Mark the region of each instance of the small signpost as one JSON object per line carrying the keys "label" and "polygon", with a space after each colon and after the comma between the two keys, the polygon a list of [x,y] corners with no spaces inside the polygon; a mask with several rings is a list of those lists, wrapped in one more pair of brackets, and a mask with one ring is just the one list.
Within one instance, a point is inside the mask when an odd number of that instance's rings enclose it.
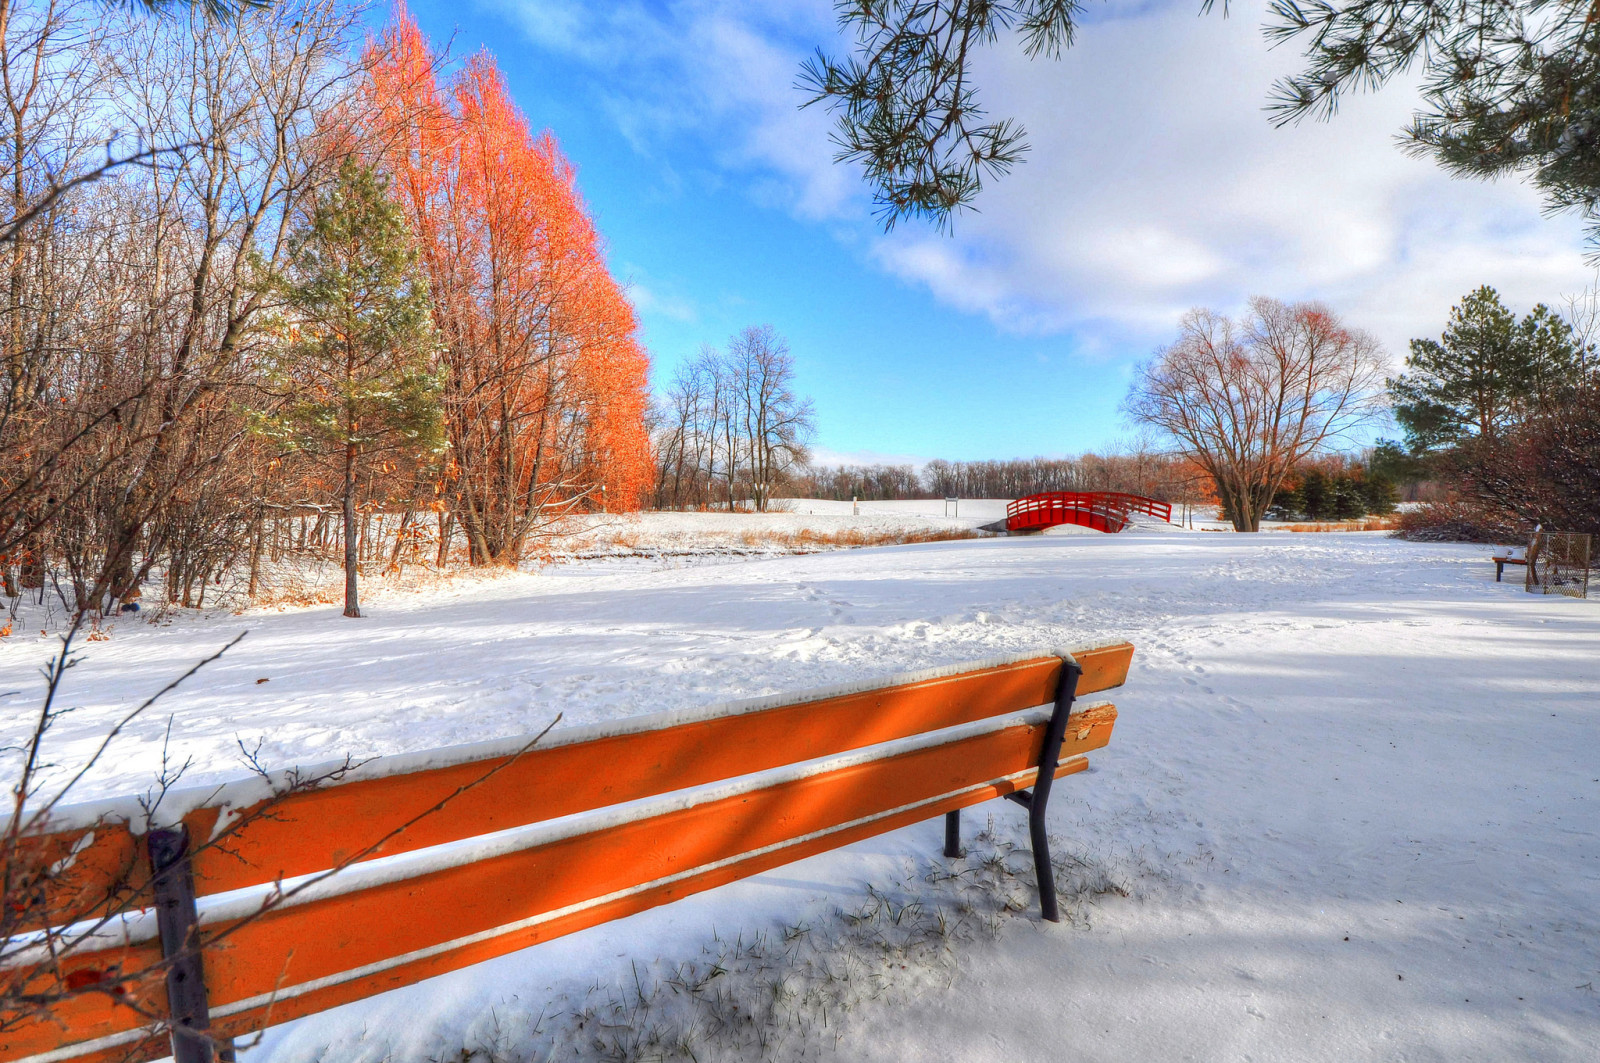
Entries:
{"label": "small signpost", "polygon": [[958,517],[959,505],[959,497],[947,497],[944,499],[945,505],[945,517]]}

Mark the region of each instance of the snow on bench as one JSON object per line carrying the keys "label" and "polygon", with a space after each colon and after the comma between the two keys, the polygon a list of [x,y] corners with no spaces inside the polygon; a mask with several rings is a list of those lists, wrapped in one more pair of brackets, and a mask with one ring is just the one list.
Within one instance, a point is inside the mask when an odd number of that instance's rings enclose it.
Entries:
{"label": "snow on bench", "polygon": [[1525,552],[1525,548],[1512,548],[1508,547],[1496,552],[1491,558],[1496,567],[1496,582],[1501,582],[1504,568],[1506,564],[1526,566],[1528,563]]}
{"label": "snow on bench", "polygon": [[180,1063],[209,1062],[229,1038],[489,959],[941,814],[950,855],[959,849],[959,808],[1004,796],[1028,807],[1043,915],[1057,918],[1044,818],[1052,781],[1087,768],[1086,753],[1107,745],[1116,715],[1113,705],[1073,699],[1123,685],[1134,647],[1124,643],[982,661],[865,683],[552,731],[541,740],[516,739],[380,759],[359,766],[321,765],[164,795],[152,815],[133,798],[53,810],[45,832],[24,837],[13,866],[36,869],[7,899],[32,897],[11,915],[4,977],[14,987],[25,979],[41,1005],[0,1025],[0,1060],[145,1060],[172,1053]]}

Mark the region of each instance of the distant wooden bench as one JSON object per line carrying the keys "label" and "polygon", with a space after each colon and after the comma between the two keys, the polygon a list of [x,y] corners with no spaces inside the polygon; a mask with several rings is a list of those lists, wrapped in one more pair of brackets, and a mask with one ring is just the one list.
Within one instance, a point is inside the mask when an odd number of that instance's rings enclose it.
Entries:
{"label": "distant wooden bench", "polygon": [[1085,753],[1107,745],[1116,715],[1113,705],[1073,700],[1124,683],[1134,647],[1118,644],[979,662],[871,683],[557,730],[535,746],[513,740],[376,760],[317,788],[294,790],[293,780],[319,777],[319,768],[167,795],[155,829],[138,823],[132,799],[56,810],[46,832],[23,839],[30,866],[41,869],[11,930],[44,934],[34,956],[12,954],[0,978],[22,979],[42,1003],[33,1013],[0,1017],[0,1061],[145,1060],[172,1053],[180,1063],[208,1063],[238,1035],[419,981],[942,814],[947,853],[959,851],[959,809],[1001,796],[1027,806],[1044,918],[1058,918],[1044,818],[1053,780],[1087,768]]}
{"label": "distant wooden bench", "polygon": [[1527,567],[1528,562],[1526,556],[1502,555],[1495,555],[1491,559],[1496,565],[1496,582],[1501,582],[1504,568],[1507,564]]}

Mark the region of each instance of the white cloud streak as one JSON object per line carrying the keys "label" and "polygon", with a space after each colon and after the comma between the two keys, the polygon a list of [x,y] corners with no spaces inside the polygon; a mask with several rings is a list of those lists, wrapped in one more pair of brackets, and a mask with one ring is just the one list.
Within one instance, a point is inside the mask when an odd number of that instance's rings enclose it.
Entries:
{"label": "white cloud streak", "polygon": [[737,184],[762,201],[812,221],[860,214],[848,206],[861,198],[856,172],[833,164],[829,116],[819,108],[799,109],[803,98],[794,88],[805,50],[834,36],[832,8],[825,0],[787,0],[753,4],[736,0],[688,0],[649,7],[639,2],[587,3],[580,0],[487,0],[522,27],[534,44],[581,60],[606,76],[606,111],[635,149],[648,158],[704,152],[718,179]]}

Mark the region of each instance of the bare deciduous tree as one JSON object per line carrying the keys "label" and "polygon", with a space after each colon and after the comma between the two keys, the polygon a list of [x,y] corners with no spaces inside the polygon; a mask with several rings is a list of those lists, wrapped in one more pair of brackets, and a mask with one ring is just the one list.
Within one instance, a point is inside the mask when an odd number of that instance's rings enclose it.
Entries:
{"label": "bare deciduous tree", "polygon": [[812,401],[794,392],[794,364],[786,343],[771,326],[749,327],[732,338],[726,353],[706,345],[695,360],[680,367],[657,414],[655,506],[708,506],[715,494],[732,511],[743,492],[760,512],[766,510],[777,489],[788,480],[792,468],[804,464],[815,421]]}
{"label": "bare deciduous tree", "polygon": [[794,364],[786,342],[769,325],[744,329],[730,344],[726,360],[732,380],[749,476],[751,496],[758,511],[766,511],[774,488],[791,466],[806,461],[806,444],[814,431],[814,408],[811,400],[794,392]]}
{"label": "bare deciduous tree", "polygon": [[1289,470],[1367,421],[1382,407],[1382,377],[1375,339],[1343,325],[1329,310],[1317,304],[1289,304],[1258,296],[1238,323],[1210,310],[1194,310],[1183,318],[1179,339],[1141,368],[1123,407],[1132,420],[1166,434],[1213,478],[1224,515],[1240,531],[1254,531]]}

